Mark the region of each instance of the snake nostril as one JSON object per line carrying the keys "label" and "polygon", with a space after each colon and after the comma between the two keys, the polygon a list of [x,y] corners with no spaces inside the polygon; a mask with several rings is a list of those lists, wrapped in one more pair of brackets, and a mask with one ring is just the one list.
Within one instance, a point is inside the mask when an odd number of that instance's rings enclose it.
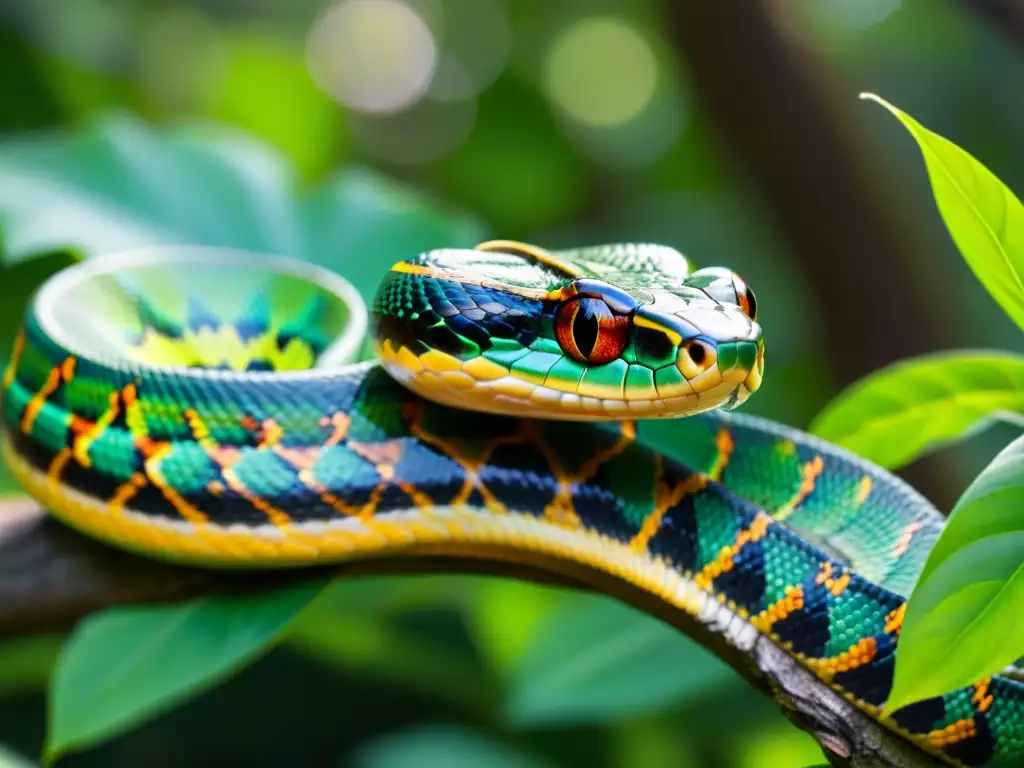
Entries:
{"label": "snake nostril", "polygon": [[699,367],[702,367],[708,356],[704,345],[698,342],[692,342],[687,350],[691,360]]}
{"label": "snake nostril", "polygon": [[686,341],[680,348],[677,359],[677,366],[682,374],[688,378],[694,378],[715,365],[718,359],[718,351],[715,344],[705,339],[695,338]]}

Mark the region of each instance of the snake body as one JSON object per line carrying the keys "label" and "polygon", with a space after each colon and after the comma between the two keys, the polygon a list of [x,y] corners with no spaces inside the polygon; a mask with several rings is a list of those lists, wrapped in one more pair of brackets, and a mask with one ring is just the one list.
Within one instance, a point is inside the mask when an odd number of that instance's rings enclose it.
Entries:
{"label": "snake body", "polygon": [[[381,361],[350,364],[367,327],[358,296],[334,274],[286,260],[132,255],[91,260],[52,277],[34,298],[2,381],[5,459],[24,487],[66,523],[109,543],[160,558],[218,567],[281,567],[355,559],[429,555],[522,563],[591,584],[624,583],[652,595],[700,631],[716,635],[742,658],[765,636],[868,714],[952,766],[1024,765],[1024,684],[997,675],[883,716],[906,599],[943,522],[929,502],[895,477],[839,448],[766,420],[726,413],[760,386],[764,349],[752,291],[731,271],[694,271],[670,248],[625,245],[558,253],[501,241],[465,251],[435,251],[395,264],[372,305],[372,321]],[[678,416],[676,460],[645,447],[628,417]]]}

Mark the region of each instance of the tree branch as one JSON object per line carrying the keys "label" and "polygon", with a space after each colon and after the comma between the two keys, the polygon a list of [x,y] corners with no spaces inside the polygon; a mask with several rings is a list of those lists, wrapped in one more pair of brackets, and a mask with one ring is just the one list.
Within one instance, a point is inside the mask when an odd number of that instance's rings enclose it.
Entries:
{"label": "tree branch", "polygon": [[[324,569],[254,572],[220,571],[171,565],[131,555],[84,537],[45,514],[33,501],[21,497],[0,501],[0,637],[67,629],[87,614],[115,605],[181,600],[216,592],[237,592],[272,588],[299,579],[323,575]],[[752,654],[741,653],[703,625],[657,598],[610,575],[596,574],[592,583],[583,583],[570,572],[556,574],[522,562],[499,565],[493,560],[418,557],[385,559],[348,564],[330,569],[342,575],[409,572],[443,572],[494,573],[550,585],[600,591],[628,603],[676,627],[723,658],[755,686],[772,697],[792,721],[816,739],[834,765],[855,768],[933,768],[939,764],[862,713],[765,638],[759,638]]]}
{"label": "tree branch", "polygon": [[1024,51],[1024,4],[1018,0],[960,0],[960,4],[969,12],[973,13],[990,25],[997,33],[1001,34],[1011,41]]}
{"label": "tree branch", "polygon": [[754,654],[758,668],[762,671],[772,687],[772,697],[791,721],[811,735],[819,744],[832,765],[847,768],[939,768],[942,764],[938,759],[929,756],[866,715],[837,693],[826,686],[798,662],[764,637],[758,639]]}

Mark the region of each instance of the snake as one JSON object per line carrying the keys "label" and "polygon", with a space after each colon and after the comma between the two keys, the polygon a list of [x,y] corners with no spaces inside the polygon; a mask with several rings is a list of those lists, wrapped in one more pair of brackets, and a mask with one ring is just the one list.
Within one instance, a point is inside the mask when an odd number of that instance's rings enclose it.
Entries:
{"label": "snake", "polygon": [[[692,268],[684,254],[663,244],[623,243],[558,250],[496,239],[470,248],[438,248],[398,261],[381,280],[370,304],[333,270],[285,257],[200,248],[147,249],[88,258],[51,276],[32,297],[2,380],[2,454],[18,482],[59,520],[104,543],[151,557],[209,568],[264,569],[422,557],[479,561],[485,571],[516,563],[609,591],[626,584],[679,618],[693,636],[710,635],[742,660],[767,639],[862,712],[941,761],[958,767],[1024,765],[1024,683],[1003,674],[886,713],[907,596],[944,524],[940,512],[901,479],[841,448],[773,421],[734,412],[762,385],[765,343],[754,292],[727,267]],[[646,419],[674,418],[672,455],[652,448],[637,432]]]}

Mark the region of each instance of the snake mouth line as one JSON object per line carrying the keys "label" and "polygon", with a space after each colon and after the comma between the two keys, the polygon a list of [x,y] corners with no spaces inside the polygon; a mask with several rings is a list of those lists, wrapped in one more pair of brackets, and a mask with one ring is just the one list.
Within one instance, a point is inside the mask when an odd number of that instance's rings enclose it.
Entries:
{"label": "snake mouth line", "polygon": [[587,387],[584,379],[575,390],[549,385],[548,378],[542,375],[533,377],[487,360],[475,359],[465,362],[435,349],[417,357],[405,347],[386,340],[377,349],[381,362],[391,376],[425,399],[452,407],[515,416],[561,420],[660,418],[678,418],[722,407],[735,407],[745,401],[761,384],[763,352],[750,370],[735,368],[722,372],[712,368],[689,380],[683,379],[657,385],[651,384],[642,392],[635,389],[627,392],[623,387]]}
{"label": "snake mouth line", "polygon": [[455,387],[442,376],[429,372],[411,373],[404,369],[388,371],[406,386],[424,398],[452,407],[517,416],[529,413],[530,417],[564,420],[659,418],[676,418],[719,408],[724,403],[743,403],[751,393],[742,383],[723,381],[707,390],[671,396],[628,400],[599,398],[564,392],[541,385],[532,385],[510,375],[498,380],[477,382],[470,388]]}

